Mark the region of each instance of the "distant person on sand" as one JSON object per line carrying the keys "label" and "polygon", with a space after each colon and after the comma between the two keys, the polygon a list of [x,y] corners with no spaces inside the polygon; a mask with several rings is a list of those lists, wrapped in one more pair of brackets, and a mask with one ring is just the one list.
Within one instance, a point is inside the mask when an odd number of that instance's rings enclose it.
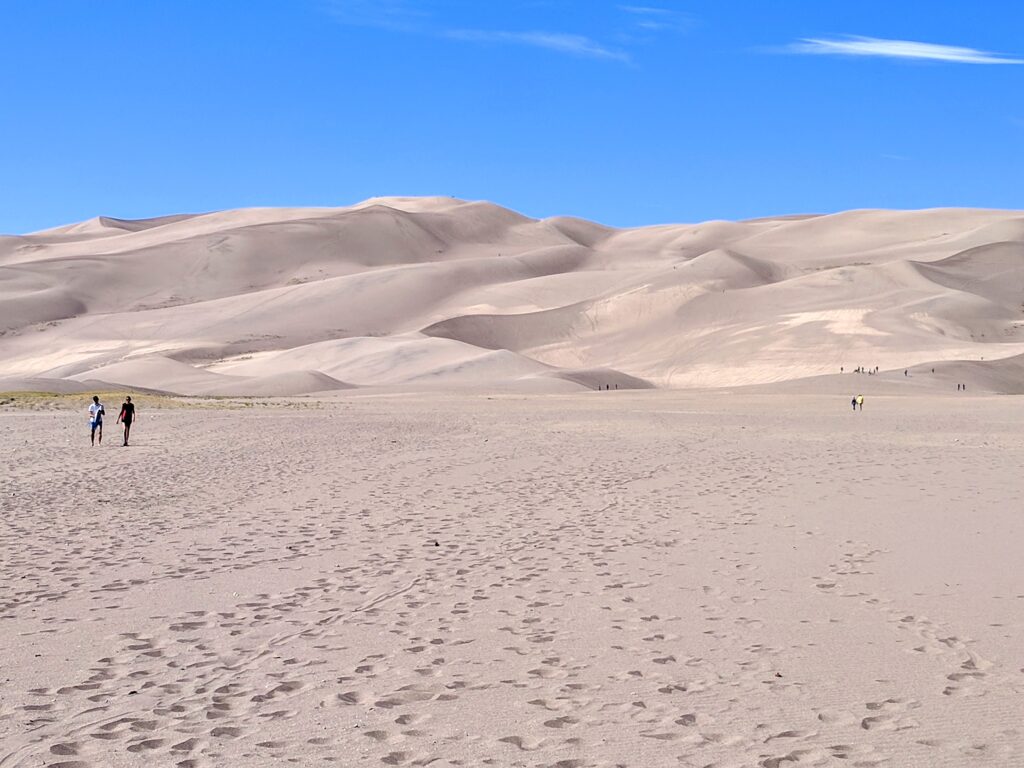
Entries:
{"label": "distant person on sand", "polygon": [[852,410],[855,411],[857,410],[857,397],[852,397],[851,402]]}
{"label": "distant person on sand", "polygon": [[117,421],[123,423],[124,427],[124,446],[128,446],[131,425],[135,417],[135,407],[130,396],[126,396],[126,400],[122,405]]}
{"label": "distant person on sand", "polygon": [[102,444],[102,431],[103,417],[105,413],[104,407],[100,402],[98,396],[93,396],[93,402],[89,407],[91,434],[91,445],[95,445],[97,438],[98,431],[98,441]]}
{"label": "distant person on sand", "polygon": [[863,410],[864,398],[863,394],[856,395],[856,403],[858,407],[861,412]]}

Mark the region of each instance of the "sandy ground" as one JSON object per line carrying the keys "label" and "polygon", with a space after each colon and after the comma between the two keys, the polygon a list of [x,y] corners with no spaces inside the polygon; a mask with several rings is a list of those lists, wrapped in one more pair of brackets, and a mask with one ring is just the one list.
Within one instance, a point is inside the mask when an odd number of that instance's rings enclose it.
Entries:
{"label": "sandy ground", "polygon": [[343,397],[320,408],[147,412],[143,399],[133,447],[122,448],[110,423],[104,446],[90,449],[84,418],[69,412],[0,412],[6,463],[0,481],[0,766],[278,766],[286,764],[482,766],[1015,766],[1024,765],[1024,579],[1021,565],[1024,409],[1016,397],[869,397],[862,413],[851,413],[848,397],[613,392],[549,397]]}

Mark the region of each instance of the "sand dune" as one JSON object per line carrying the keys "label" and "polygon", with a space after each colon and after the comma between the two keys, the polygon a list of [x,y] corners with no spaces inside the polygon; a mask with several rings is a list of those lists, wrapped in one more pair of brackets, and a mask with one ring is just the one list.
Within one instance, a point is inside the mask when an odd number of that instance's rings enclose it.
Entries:
{"label": "sand dune", "polygon": [[345,372],[348,381],[358,385],[386,385],[417,382],[467,380],[480,382],[499,381],[512,376],[526,376],[548,371],[550,367],[506,350],[490,350],[456,341],[426,337],[418,334],[380,338],[354,338],[310,344],[281,352],[265,352],[219,363],[209,368],[228,375],[258,377],[272,375],[274,371],[298,368],[321,370],[333,375]]}
{"label": "sand dune", "polygon": [[128,360],[94,369],[86,373],[70,377],[70,381],[100,381],[120,387],[138,387],[173,394],[200,396],[285,396],[349,389],[353,386],[319,371],[291,367],[268,372],[261,376],[236,376],[219,374],[157,355],[151,355],[134,360]]}
{"label": "sand dune", "polygon": [[86,393],[91,390],[87,384],[67,379],[39,378],[1,378],[0,383],[0,391],[9,392],[50,392],[59,394]]}
{"label": "sand dune", "polygon": [[181,215],[134,221],[104,217],[23,236],[0,237],[0,379],[101,380],[187,394],[301,393],[352,385],[376,387],[555,385],[597,388],[606,384],[686,388],[758,385],[823,376],[861,366],[891,371],[961,360],[977,386],[1007,392],[1007,377],[987,369],[991,362],[1024,354],[1024,213],[986,210],[862,211],[729,222],[721,221],[620,230],[569,217],[534,220],[495,205],[444,198],[378,198],[343,209],[256,209]]}

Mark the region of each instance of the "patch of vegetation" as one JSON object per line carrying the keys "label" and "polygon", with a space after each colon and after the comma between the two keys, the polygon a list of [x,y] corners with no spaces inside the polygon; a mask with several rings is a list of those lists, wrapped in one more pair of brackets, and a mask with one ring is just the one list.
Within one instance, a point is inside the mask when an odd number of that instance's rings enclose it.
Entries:
{"label": "patch of vegetation", "polygon": [[142,393],[129,390],[110,390],[106,391],[90,391],[86,393],[64,393],[21,391],[0,392],[0,408],[8,409],[41,411],[58,410],[85,410],[91,402],[92,395],[97,395],[110,412],[118,408],[126,395],[131,395],[134,402],[140,410],[208,407],[218,408],[245,407],[240,404],[233,404],[209,398],[192,398]]}
{"label": "patch of vegetation", "polygon": [[130,395],[140,411],[153,410],[195,409],[236,410],[251,408],[318,408],[323,406],[318,402],[310,400],[298,400],[229,396],[178,396],[142,393],[129,390],[110,390],[81,393],[66,393],[19,391],[0,392],[0,409],[7,410],[53,411],[86,410],[93,395],[97,395],[107,408],[109,418],[116,418],[116,411],[126,395]]}

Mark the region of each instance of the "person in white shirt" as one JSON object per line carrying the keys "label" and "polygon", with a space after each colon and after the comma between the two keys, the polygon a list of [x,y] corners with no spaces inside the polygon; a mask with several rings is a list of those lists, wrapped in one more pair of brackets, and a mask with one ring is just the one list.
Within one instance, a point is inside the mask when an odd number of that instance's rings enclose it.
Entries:
{"label": "person in white shirt", "polygon": [[89,410],[91,433],[91,445],[95,445],[97,441],[97,431],[98,433],[98,441],[102,444],[102,431],[103,417],[105,413],[104,407],[100,402],[98,396],[93,396],[93,403],[89,406]]}

